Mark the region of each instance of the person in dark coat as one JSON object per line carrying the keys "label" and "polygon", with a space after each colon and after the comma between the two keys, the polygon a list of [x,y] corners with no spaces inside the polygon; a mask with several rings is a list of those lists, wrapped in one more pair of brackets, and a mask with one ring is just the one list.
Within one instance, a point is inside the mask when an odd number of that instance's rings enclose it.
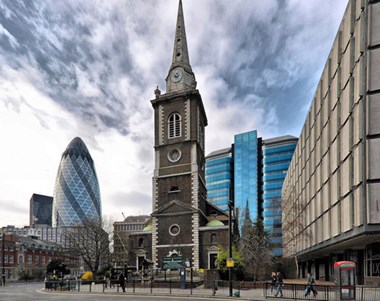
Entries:
{"label": "person in dark coat", "polygon": [[124,293],[125,291],[125,278],[123,274],[120,274],[119,279],[119,284],[123,291]]}
{"label": "person in dark coat", "polygon": [[312,291],[315,298],[318,293],[315,288],[315,281],[313,276],[312,273],[308,273],[307,276],[307,286],[305,290],[305,297],[309,295],[311,291]]}
{"label": "person in dark coat", "polygon": [[277,297],[278,294],[280,294],[280,297],[283,297],[282,287],[283,285],[283,280],[282,276],[280,272],[277,272],[276,279],[276,291],[275,296]]}
{"label": "person in dark coat", "polygon": [[276,281],[277,277],[276,272],[272,272],[271,277],[271,293],[273,293],[276,286]]}

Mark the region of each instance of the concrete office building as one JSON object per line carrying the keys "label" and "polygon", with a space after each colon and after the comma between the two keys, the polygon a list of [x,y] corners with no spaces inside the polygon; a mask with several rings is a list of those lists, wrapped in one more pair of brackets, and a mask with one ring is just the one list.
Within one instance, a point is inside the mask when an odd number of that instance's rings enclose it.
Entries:
{"label": "concrete office building", "polygon": [[380,207],[379,203],[380,187],[380,20],[380,1],[354,1],[349,2],[319,83],[304,125],[283,186],[283,222],[284,256],[298,255],[301,276],[305,276],[306,272],[313,271],[318,279],[333,280],[333,262],[340,260],[351,260],[357,262],[357,279],[359,284],[380,285]]}

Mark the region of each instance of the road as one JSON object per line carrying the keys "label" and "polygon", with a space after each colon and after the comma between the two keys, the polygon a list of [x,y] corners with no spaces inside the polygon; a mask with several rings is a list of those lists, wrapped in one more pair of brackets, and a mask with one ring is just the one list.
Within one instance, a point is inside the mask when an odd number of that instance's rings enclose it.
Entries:
{"label": "road", "polygon": [[44,292],[40,290],[44,287],[44,283],[11,283],[4,286],[0,286],[0,301],[31,301],[33,300],[44,301],[48,300],[53,301],[82,301],[86,300],[97,301],[118,301],[122,300],[135,301],[163,301],[161,300],[175,301],[192,300],[190,301],[211,300],[230,300],[232,299],[214,297],[210,298],[205,298],[192,296],[191,298],[187,297],[173,296],[155,296],[149,295],[145,296],[133,295],[124,295],[121,293],[117,295],[99,294],[92,293],[91,295],[83,293],[78,294],[63,292]]}

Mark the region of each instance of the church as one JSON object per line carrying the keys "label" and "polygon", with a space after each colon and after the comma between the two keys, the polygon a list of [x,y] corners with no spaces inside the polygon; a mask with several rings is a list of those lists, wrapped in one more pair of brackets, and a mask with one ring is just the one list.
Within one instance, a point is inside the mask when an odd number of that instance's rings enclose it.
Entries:
{"label": "church", "polygon": [[151,101],[154,112],[154,134],[155,164],[152,189],[152,211],[149,225],[141,232],[130,234],[129,245],[128,265],[140,267],[143,261],[152,263],[154,269],[166,269],[171,267],[167,264],[174,261],[179,265],[192,266],[195,270],[202,269],[215,269],[215,259],[222,248],[228,249],[229,236],[228,215],[207,201],[207,196],[205,172],[205,128],[208,122],[201,95],[196,88],[197,84],[194,73],[190,64],[182,5],[182,0],[179,3],[172,58],[172,62],[166,77],[166,93],[161,93],[158,86],[154,93],[155,97]]}

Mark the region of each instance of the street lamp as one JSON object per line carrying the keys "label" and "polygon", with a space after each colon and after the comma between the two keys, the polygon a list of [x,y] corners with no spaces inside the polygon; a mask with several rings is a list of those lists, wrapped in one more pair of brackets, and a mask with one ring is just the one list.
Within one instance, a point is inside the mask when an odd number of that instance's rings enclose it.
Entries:
{"label": "street lamp", "polygon": [[6,286],[5,285],[6,283],[5,264],[5,251],[4,253],[5,249],[5,233],[2,233],[2,237],[1,235],[2,241],[2,285]]}

